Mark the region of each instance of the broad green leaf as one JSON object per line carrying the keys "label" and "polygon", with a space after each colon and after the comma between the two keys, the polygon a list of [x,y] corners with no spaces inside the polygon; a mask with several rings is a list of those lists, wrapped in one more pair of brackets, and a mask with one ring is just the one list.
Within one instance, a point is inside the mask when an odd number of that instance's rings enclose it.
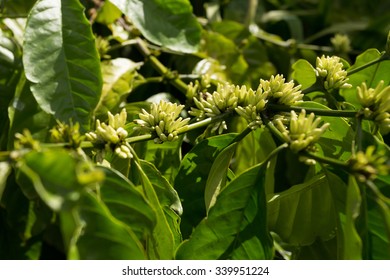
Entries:
{"label": "broad green leaf", "polygon": [[343,230],[344,238],[343,242],[344,250],[342,258],[347,260],[358,259],[362,259],[362,242],[361,238],[358,233],[355,223],[356,219],[359,217],[361,208],[362,198],[359,187],[354,177],[350,174],[349,179],[346,201],[346,211],[345,224]]}
{"label": "broad green leaf", "polygon": [[147,161],[141,160],[141,166],[154,188],[159,200],[159,202],[164,212],[167,221],[170,226],[172,232],[175,240],[175,244],[178,245],[182,241],[180,229],[180,215],[182,215],[183,210],[180,199],[176,191],[172,186],[167,180],[153,164]]}
{"label": "broad green leaf", "polygon": [[[253,166],[264,161],[268,156],[276,147],[276,145],[269,130],[265,128],[259,128],[252,132],[243,139],[238,143],[236,152],[232,166],[233,169],[236,174],[240,174]],[[266,177],[266,193],[274,193],[274,173],[276,161],[276,157],[272,158],[267,166]],[[242,127],[238,129],[241,131],[246,128]]]}
{"label": "broad green leaf", "polygon": [[152,233],[156,220],[155,212],[152,207],[147,201],[140,191],[125,177],[120,173],[114,169],[103,167],[98,167],[98,170],[104,171],[105,177],[104,181],[100,183],[100,195],[101,199],[115,218],[121,221],[131,228],[134,233],[136,234],[137,238],[141,240]]}
{"label": "broad green leaf", "polygon": [[119,19],[122,15],[122,12],[114,5],[108,0],[103,2],[103,5],[99,10],[95,21],[105,25],[109,25],[113,23]]}
{"label": "broad green leaf", "polygon": [[334,235],[337,224],[336,214],[334,208],[332,196],[327,178],[323,175],[319,175],[312,178],[306,182],[292,187],[285,191],[274,195],[269,199],[267,207],[268,211],[268,216],[269,228],[280,236],[283,241],[292,245],[305,246],[312,244],[318,238],[324,241],[331,239]]}
{"label": "broad green leaf", "polygon": [[0,203],[4,190],[5,189],[8,177],[10,174],[12,170],[11,165],[7,162],[0,162]]}
{"label": "broad green leaf", "polygon": [[299,59],[299,60],[295,62],[292,66],[293,71],[292,74],[292,78],[300,84],[302,85],[302,89],[306,89],[312,85],[316,82],[316,75],[313,67],[308,61],[303,59]]}
{"label": "broad green leaf", "polygon": [[67,150],[48,150],[40,152],[32,151],[24,156],[19,168],[31,181],[37,193],[44,202],[51,208],[56,211],[58,211],[76,202],[80,197],[80,193],[82,190],[82,186],[79,182],[77,176],[76,169],[80,168],[80,164]]}
{"label": "broad green leaf", "polygon": [[154,188],[151,182],[144,171],[139,162],[135,162],[136,169],[138,172],[141,179],[142,185],[142,189],[150,203],[154,208],[156,212],[157,222],[154,229],[150,244],[147,248],[148,257],[151,259],[173,259],[175,247],[175,240],[172,232],[165,216],[162,205],[160,203],[158,197]]}
{"label": "broad green leaf", "polygon": [[15,95],[11,103],[8,108],[8,112],[10,123],[8,145],[8,149],[14,149],[15,133],[22,133],[24,129],[28,129],[31,133],[34,139],[44,142],[49,138],[49,128],[54,126],[55,122],[52,116],[49,115],[40,108],[30,90],[30,82],[26,80],[25,74],[22,74],[16,88]]}
{"label": "broad green leaf", "polygon": [[145,153],[144,159],[152,163],[161,173],[169,182],[173,182],[178,172],[180,164],[182,159],[181,148],[183,141],[183,135],[178,140],[171,142],[165,142],[161,144],[157,144],[152,141],[148,141],[146,144]]}
{"label": "broad green leaf", "polygon": [[[318,142],[324,155],[330,157],[336,158],[345,161],[349,159],[351,155],[352,144],[354,140],[354,134],[350,124],[343,118],[335,117],[331,117],[321,116],[322,121],[330,123],[329,127],[322,136]],[[321,109],[330,110],[329,108],[321,104],[310,101],[299,103],[299,106],[307,108],[317,108]]]}
{"label": "broad green leaf", "polygon": [[[246,72],[248,68],[248,64],[245,60],[243,55],[237,47],[236,43],[231,39],[226,37],[221,34],[214,32],[210,31],[203,34],[204,43],[202,43],[201,49],[201,53],[208,57],[216,60],[214,68],[210,67],[208,72],[205,73],[209,74],[212,78],[214,73],[211,70],[217,71],[216,76],[223,76],[224,73],[227,77],[227,80],[235,84],[243,84],[246,80]],[[222,65],[223,73],[218,73],[222,69],[219,67],[215,67],[219,65],[218,64]]]}
{"label": "broad green leaf", "polygon": [[40,0],[34,6],[29,15],[25,32],[23,62],[27,79],[32,83],[31,90],[38,104],[45,112],[54,115],[56,119],[68,123],[70,119],[75,123],[79,121],[82,131],[89,130],[92,113],[98,103],[102,87],[102,81],[100,69],[100,62],[89,22],[85,17],[82,6],[78,0],[63,1],[59,0]]}
{"label": "broad green leaf", "polygon": [[299,17],[295,14],[291,12],[283,10],[273,10],[266,13],[262,16],[262,22],[265,23],[275,23],[280,21],[284,21],[287,25],[289,29],[290,33],[290,38],[292,38],[298,41],[298,42],[302,42],[303,40],[303,27],[302,22]]}
{"label": "broad green leaf", "polygon": [[78,216],[76,220],[77,227],[74,236],[77,240],[72,250],[77,250],[78,257],[81,259],[98,260],[139,260],[147,258],[145,252],[140,242],[132,230],[123,223],[113,217],[105,205],[99,201],[93,194],[84,194],[81,199],[80,203],[75,210],[75,216]]}
{"label": "broad green leaf", "polygon": [[[342,89],[341,94],[346,100],[348,102],[352,104],[357,108],[360,108],[361,106],[357,99],[356,86],[360,86],[364,82],[366,83],[368,88],[375,88],[382,79],[387,86],[390,82],[390,78],[388,74],[390,67],[390,61],[387,60],[373,65],[358,72],[348,76],[349,80],[348,83],[352,85],[352,88],[348,89]],[[355,63],[347,70],[349,71],[372,61],[380,57],[381,53],[375,49],[368,49],[357,57]]]}
{"label": "broad green leaf", "polygon": [[183,208],[183,212],[181,224],[182,234],[184,238],[189,236],[192,230],[206,215],[206,209],[204,201],[204,194],[208,176],[213,163],[220,152],[232,142],[236,134],[227,134],[219,136],[211,137],[202,141],[195,146],[183,159],[180,166],[179,171],[175,179],[174,186],[182,200]]}
{"label": "broad green leaf", "polygon": [[107,111],[113,112],[118,110],[119,105],[125,98],[127,94],[129,94],[132,89],[132,85],[134,77],[136,74],[136,70],[140,67],[141,63],[136,63],[128,59],[124,58],[117,58],[115,59],[103,61],[101,65],[102,69],[103,81],[103,87],[102,92],[99,103],[96,109],[97,118],[102,119],[106,118]]}
{"label": "broad green leaf", "polygon": [[206,182],[204,198],[205,202],[206,211],[208,212],[213,205],[215,204],[217,197],[226,184],[228,171],[237,143],[233,143],[221,151],[216,158],[211,168]]}
{"label": "broad green leaf", "polygon": [[188,0],[151,0],[147,1],[133,0],[109,0],[115,5],[128,17],[147,39],[156,44],[177,51],[187,53],[192,53],[197,51],[201,37],[201,27],[192,13],[192,6]]}
{"label": "broad green leaf", "polygon": [[272,240],[267,227],[267,214],[264,183],[265,164],[260,164],[243,173],[224,188],[219,195],[215,204],[210,210],[208,217],[203,219],[199,225],[195,228],[190,238],[179,247],[176,256],[177,259],[268,259],[272,258],[273,252],[273,247]]}

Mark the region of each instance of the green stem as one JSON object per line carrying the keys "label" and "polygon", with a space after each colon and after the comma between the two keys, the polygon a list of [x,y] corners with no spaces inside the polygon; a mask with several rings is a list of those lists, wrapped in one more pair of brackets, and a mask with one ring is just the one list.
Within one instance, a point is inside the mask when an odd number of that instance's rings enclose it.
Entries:
{"label": "green stem", "polygon": [[360,115],[357,117],[356,132],[355,137],[355,141],[357,145],[357,151],[362,151],[362,139],[363,137],[362,132],[363,134],[362,127],[362,122],[364,115]]}
{"label": "green stem", "polygon": [[347,162],[341,161],[333,158],[325,157],[312,153],[305,151],[300,152],[302,155],[315,160],[322,163],[333,165],[337,166],[347,171],[349,170],[349,166]]}
{"label": "green stem", "polygon": [[315,83],[311,86],[303,90],[302,89],[302,94],[304,94],[304,95],[309,93],[317,91],[325,93],[325,90],[323,86],[318,82]]}
{"label": "green stem", "polygon": [[261,118],[263,122],[266,126],[277,139],[282,143],[286,142],[282,134],[281,133],[274,125],[264,113],[261,113]]}
{"label": "green stem", "polygon": [[248,7],[245,22],[245,26],[248,27],[255,21],[256,13],[257,12],[258,0],[248,0]]}
{"label": "green stem", "polygon": [[250,127],[246,127],[245,129],[234,138],[230,144],[236,143],[242,140],[246,136],[253,131]]}
{"label": "green stem", "polygon": [[185,94],[187,93],[188,88],[187,84],[182,81],[178,76],[178,75],[174,73],[162,64],[152,53],[149,49],[144,41],[140,39],[137,39],[138,44],[137,44],[140,51],[145,58],[149,59],[150,62],[157,72],[164,77],[175,87],[180,91]]}
{"label": "green stem", "polygon": [[382,61],[388,60],[390,59],[388,55],[385,53],[384,52],[381,56],[376,59],[369,62],[365,64],[351,70],[347,70],[347,74],[348,76],[358,72],[364,70],[364,69],[381,62]]}
{"label": "green stem", "polygon": [[359,111],[349,110],[331,110],[315,108],[308,108],[297,106],[291,106],[279,104],[268,104],[266,107],[272,111],[281,112],[279,111],[286,112],[290,112],[291,110],[296,111],[300,111],[304,109],[308,114],[313,113],[320,116],[342,117],[344,117],[353,118],[357,116],[358,112]]}

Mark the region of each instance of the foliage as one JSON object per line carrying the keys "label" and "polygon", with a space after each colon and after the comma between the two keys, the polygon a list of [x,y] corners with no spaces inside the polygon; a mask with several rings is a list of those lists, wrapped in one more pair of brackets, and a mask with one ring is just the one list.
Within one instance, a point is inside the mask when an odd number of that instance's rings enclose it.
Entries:
{"label": "foliage", "polygon": [[390,77],[390,45],[388,3],[374,4],[370,1],[275,1],[105,0],[40,0],[18,1],[1,1],[0,26],[0,259],[345,259],[390,259]]}

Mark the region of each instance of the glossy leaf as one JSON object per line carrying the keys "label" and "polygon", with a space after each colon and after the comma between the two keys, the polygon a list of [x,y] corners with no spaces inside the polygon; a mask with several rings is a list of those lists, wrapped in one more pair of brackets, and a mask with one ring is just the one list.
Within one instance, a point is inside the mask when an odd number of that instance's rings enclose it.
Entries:
{"label": "glossy leaf", "polygon": [[140,242],[132,230],[123,223],[113,217],[105,205],[97,200],[95,196],[91,194],[84,194],[74,215],[77,216],[76,223],[78,227],[75,232],[75,237],[77,241],[74,246],[73,251],[77,251],[77,255],[80,259],[99,260],[105,260],[109,259],[114,260],[139,260],[147,258],[145,252]]}
{"label": "glossy leaf", "polygon": [[136,70],[140,67],[141,63],[136,63],[128,59],[124,58],[117,58],[111,60],[103,61],[101,67],[102,67],[103,83],[103,87],[102,92],[99,103],[96,109],[96,114],[105,118],[108,111],[114,112],[118,109],[119,105],[125,98],[129,94],[132,89],[132,85],[134,77],[136,74]]}
{"label": "glossy leaf", "polygon": [[142,168],[142,166],[137,162],[135,162],[136,168],[138,172],[141,179],[143,192],[144,192],[147,198],[154,207],[156,212],[157,222],[155,226],[148,249],[147,247],[147,252],[150,259],[172,259],[174,254],[175,246],[175,239],[169,225],[162,208],[155,190],[151,182]]}
{"label": "glossy leaf", "polygon": [[112,216],[129,226],[140,240],[152,233],[156,220],[155,212],[152,207],[147,201],[140,191],[125,177],[114,169],[103,167],[98,167],[98,169],[104,172],[105,176],[104,181],[100,183],[100,193],[101,199],[107,207],[112,215]]}
{"label": "glossy leaf", "polygon": [[[320,116],[321,121],[330,123],[329,127],[322,136],[319,140],[318,143],[324,155],[346,161],[351,157],[352,144],[354,140],[354,133],[351,127],[345,119],[336,117],[332,117]],[[329,108],[321,104],[310,101],[302,102],[299,106],[307,108],[317,108],[321,109],[330,110]]]}
{"label": "glossy leaf", "polygon": [[0,203],[5,188],[8,177],[12,170],[11,166],[9,163],[5,162],[0,162]]}
{"label": "glossy leaf", "polygon": [[8,145],[9,150],[13,148],[15,139],[15,133],[22,133],[24,129],[28,129],[36,140],[42,141],[46,141],[49,136],[48,128],[54,126],[55,122],[52,116],[49,115],[40,108],[31,92],[30,86],[30,82],[26,80],[25,74],[22,74],[16,88],[15,95],[11,103],[8,108],[8,114],[10,122]]}
{"label": "glossy leaf", "polygon": [[51,208],[56,211],[60,211],[63,207],[67,207],[75,202],[79,199],[82,186],[78,181],[76,173],[77,163],[76,159],[65,150],[48,150],[40,152],[32,151],[25,155],[19,168],[31,181],[37,193],[44,202]]}
{"label": "glossy leaf", "polygon": [[201,27],[192,13],[192,6],[188,0],[151,0],[147,1],[133,0],[109,0],[114,4],[127,16],[129,17],[134,24],[142,33],[147,39],[154,43],[173,50],[186,53],[196,52],[199,45],[201,34]]}
{"label": "glossy leaf", "polygon": [[[361,106],[357,99],[356,86],[361,86],[362,82],[366,83],[368,88],[375,88],[378,83],[383,80],[385,85],[388,85],[390,82],[390,78],[388,74],[388,70],[390,67],[390,61],[387,60],[373,65],[358,72],[348,76],[349,80],[348,83],[352,85],[352,88],[348,89],[343,89],[341,92],[342,96],[346,99],[346,101],[352,104],[357,108],[360,108]],[[350,71],[356,68],[372,61],[380,57],[381,53],[375,49],[368,49],[363,53],[357,56],[355,63],[347,70]]]}
{"label": "glossy leaf", "polygon": [[89,130],[91,116],[99,100],[102,84],[99,59],[90,25],[83,13],[83,7],[78,0],[63,1],[59,0],[40,0],[33,7],[28,18],[25,34],[23,61],[27,79],[32,83],[31,88],[33,94],[40,107],[46,112],[53,115],[59,120],[68,123],[71,118],[74,123],[79,121],[82,131]]}
{"label": "glossy leaf", "polygon": [[175,179],[174,186],[182,200],[183,208],[183,213],[181,225],[182,233],[184,238],[189,236],[192,230],[206,215],[206,209],[204,201],[204,194],[208,176],[213,163],[221,150],[228,146],[237,134],[226,134],[219,136],[211,137],[200,142],[184,157],[181,163],[179,171]]}
{"label": "glossy leaf", "polygon": [[264,183],[265,164],[260,164],[243,173],[224,188],[219,195],[215,204],[210,210],[207,218],[203,219],[199,225],[195,228],[190,238],[179,247],[176,256],[177,259],[268,259],[273,257],[272,240],[269,233],[267,225],[266,202],[265,198]]}
{"label": "glossy leaf", "polygon": [[308,61],[303,59],[299,59],[299,60],[295,62],[292,66],[293,71],[292,74],[292,78],[300,84],[302,85],[302,89],[306,89],[312,85],[316,82],[316,75],[313,67]]}
{"label": "glossy leaf", "polygon": [[206,211],[208,212],[213,205],[215,204],[217,197],[222,189],[225,187],[227,179],[227,175],[231,160],[235,151],[237,144],[233,143],[221,151],[216,158],[211,168],[206,182],[204,198],[205,202]]}
{"label": "glossy leaf", "polygon": [[283,241],[292,245],[301,246],[310,245],[318,238],[324,241],[331,239],[334,235],[337,224],[336,215],[331,192],[329,188],[329,183],[324,175],[319,175],[312,178],[306,182],[292,187],[287,190],[272,196],[268,202],[268,214],[269,228],[280,236]]}
{"label": "glossy leaf", "polygon": [[343,242],[344,246],[343,258],[348,260],[355,259],[362,259],[362,240],[358,233],[355,223],[356,219],[359,217],[362,200],[360,190],[355,178],[351,175],[349,178],[346,201],[346,208],[345,227],[343,228],[344,238]]}
{"label": "glossy leaf", "polygon": [[141,166],[143,170],[147,176],[153,186],[165,215],[165,217],[171,229],[175,241],[176,247],[182,240],[180,230],[180,217],[183,211],[182,205],[179,197],[176,191],[172,186],[153,164],[147,161],[141,160]]}

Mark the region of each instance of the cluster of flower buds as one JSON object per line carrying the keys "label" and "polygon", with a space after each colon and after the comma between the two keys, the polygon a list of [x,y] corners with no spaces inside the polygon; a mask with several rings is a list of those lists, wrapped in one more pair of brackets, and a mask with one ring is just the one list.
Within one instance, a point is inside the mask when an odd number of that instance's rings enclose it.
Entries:
{"label": "cluster of flower buds", "polygon": [[71,121],[69,125],[62,122],[58,121],[57,126],[56,126],[50,130],[51,136],[51,141],[55,143],[69,143],[69,146],[74,148],[78,148],[80,145],[84,137],[81,135],[79,130],[80,126],[79,123],[73,124]]}
{"label": "cluster of flower buds", "polygon": [[294,111],[291,111],[290,121],[289,128],[284,125],[280,119],[278,119],[275,121],[277,129],[280,131],[285,141],[289,143],[290,147],[293,152],[298,152],[306,149],[313,145],[318,140],[328,127],[331,124],[325,123],[319,127],[321,122],[321,118],[317,117],[316,119],[313,113],[306,117],[306,111],[302,110],[298,116]]}
{"label": "cluster of flower buds", "polygon": [[236,112],[248,122],[248,126],[252,129],[256,129],[262,125],[262,121],[260,116],[260,112],[264,110],[267,102],[267,98],[268,94],[262,90],[260,85],[257,90],[253,91],[252,89],[247,90],[243,86],[240,91],[239,102],[241,105],[236,108]]}
{"label": "cluster of flower buds", "polygon": [[364,182],[367,180],[371,180],[375,179],[379,175],[387,175],[390,170],[389,159],[385,154],[384,149],[376,153],[374,146],[368,146],[365,152],[361,151],[357,152],[349,161],[349,166],[351,171],[356,177],[359,181]]}
{"label": "cluster of flower buds", "polygon": [[133,158],[129,144],[125,141],[128,133],[124,128],[126,121],[127,117],[127,113],[125,109],[121,109],[123,110],[118,114],[114,115],[110,112],[108,112],[108,124],[96,120],[96,127],[94,132],[86,133],[86,138],[97,146],[104,146],[108,150],[113,150],[119,157],[124,158]]}
{"label": "cluster of flower buds", "polygon": [[390,86],[384,87],[384,82],[383,80],[378,83],[375,89],[371,88],[367,88],[366,82],[359,87],[357,87],[357,96],[360,103],[363,107],[363,113],[365,117],[374,121],[378,126],[382,135],[386,134],[390,132]]}
{"label": "cluster of flower buds", "polygon": [[155,143],[161,143],[167,141],[174,141],[178,139],[178,135],[182,132],[186,130],[190,119],[188,118],[184,119],[179,116],[184,107],[183,105],[179,105],[175,103],[172,103],[162,100],[158,103],[152,103],[151,107],[151,111],[149,114],[146,110],[142,109],[142,113],[139,114],[139,119],[133,121],[139,125],[136,129],[144,130],[156,136],[154,140]]}
{"label": "cluster of flower buds", "polygon": [[316,64],[316,68],[315,70],[317,77],[322,77],[324,80],[323,84],[325,89],[329,91],[333,89],[351,88],[353,86],[347,83],[349,79],[347,77],[347,72],[343,69],[343,65],[340,61],[340,58],[336,56],[328,57],[323,55],[321,58],[317,56]]}
{"label": "cluster of flower buds", "polygon": [[293,81],[288,82],[286,83],[283,75],[279,75],[273,76],[273,74],[269,80],[265,80],[261,79],[260,81],[260,85],[270,100],[270,102],[274,102],[279,104],[288,105],[293,105],[301,101],[302,101],[303,95],[300,90],[301,85],[295,86]]}
{"label": "cluster of flower buds", "polygon": [[347,52],[351,51],[351,42],[348,36],[344,34],[337,34],[332,38],[330,39],[333,46],[335,50],[335,52],[340,53],[349,53]]}
{"label": "cluster of flower buds", "polygon": [[[204,119],[208,117],[214,117],[220,115],[224,113],[233,111],[237,107],[238,101],[238,96],[240,96],[240,90],[244,90],[243,89],[227,83],[225,84],[219,84],[216,91],[211,94],[209,92],[201,93],[199,98],[195,97],[193,99],[197,108],[191,108],[189,114],[196,117],[198,121]],[[223,129],[227,129],[226,122],[222,120],[213,124],[212,131],[218,131],[218,133],[222,133]]]}

